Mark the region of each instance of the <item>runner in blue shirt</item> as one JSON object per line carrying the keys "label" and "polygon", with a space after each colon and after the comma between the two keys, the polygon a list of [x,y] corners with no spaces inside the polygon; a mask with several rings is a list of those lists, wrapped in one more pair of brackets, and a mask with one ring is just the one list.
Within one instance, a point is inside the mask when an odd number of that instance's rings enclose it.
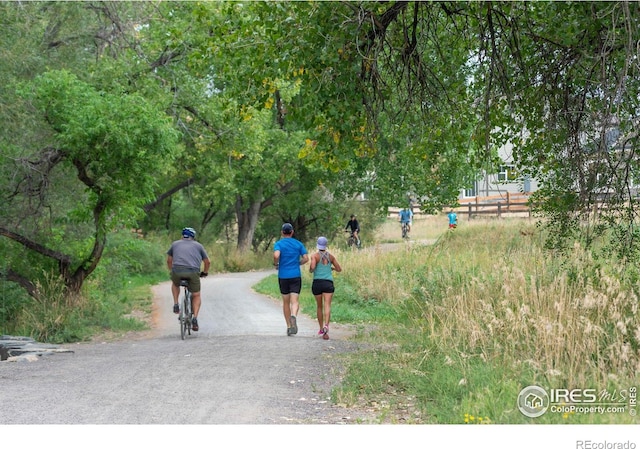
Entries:
{"label": "runner in blue shirt", "polygon": [[299,311],[299,297],[302,283],[300,266],[306,264],[309,260],[307,251],[304,245],[298,240],[293,238],[294,231],[292,226],[289,222],[282,225],[281,234],[281,239],[275,243],[274,248],[273,260],[274,266],[278,268],[278,274],[279,286],[283,301],[283,311],[287,327],[287,335],[292,335],[298,332],[296,317]]}

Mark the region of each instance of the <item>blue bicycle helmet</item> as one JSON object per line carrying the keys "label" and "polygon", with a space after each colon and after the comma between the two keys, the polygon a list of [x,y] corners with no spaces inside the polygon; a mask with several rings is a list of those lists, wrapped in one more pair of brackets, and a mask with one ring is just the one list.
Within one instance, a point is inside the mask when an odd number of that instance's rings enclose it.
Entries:
{"label": "blue bicycle helmet", "polygon": [[196,232],[193,228],[189,227],[185,227],[182,231],[182,236],[186,238],[195,238],[196,234]]}

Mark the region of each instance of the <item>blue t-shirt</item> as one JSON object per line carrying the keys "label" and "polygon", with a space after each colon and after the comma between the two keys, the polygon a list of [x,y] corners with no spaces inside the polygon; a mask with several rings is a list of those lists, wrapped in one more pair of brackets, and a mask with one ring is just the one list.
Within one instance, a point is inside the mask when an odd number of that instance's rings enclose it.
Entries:
{"label": "blue t-shirt", "polygon": [[401,210],[399,213],[400,219],[401,222],[405,223],[409,223],[411,220],[411,218],[412,214],[410,210],[406,209],[405,210]]}
{"label": "blue t-shirt", "polygon": [[452,212],[451,211],[448,215],[449,220],[449,224],[454,225],[452,224],[456,224],[457,220],[457,216],[456,213]]}
{"label": "blue t-shirt", "polygon": [[301,242],[292,237],[282,238],[274,244],[274,251],[278,250],[280,251],[278,275],[279,278],[286,279],[301,277],[300,258],[302,255],[307,254],[307,250]]}

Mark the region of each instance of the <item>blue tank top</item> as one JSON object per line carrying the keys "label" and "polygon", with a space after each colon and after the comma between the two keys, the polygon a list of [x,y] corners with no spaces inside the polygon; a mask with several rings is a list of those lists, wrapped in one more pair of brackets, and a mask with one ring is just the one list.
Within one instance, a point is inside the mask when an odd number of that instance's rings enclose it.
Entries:
{"label": "blue tank top", "polygon": [[[321,252],[323,251],[319,252],[321,257],[316,266],[314,272],[313,279],[328,280],[333,280],[330,257],[329,253],[327,251]],[[322,263],[326,261],[326,264]]]}

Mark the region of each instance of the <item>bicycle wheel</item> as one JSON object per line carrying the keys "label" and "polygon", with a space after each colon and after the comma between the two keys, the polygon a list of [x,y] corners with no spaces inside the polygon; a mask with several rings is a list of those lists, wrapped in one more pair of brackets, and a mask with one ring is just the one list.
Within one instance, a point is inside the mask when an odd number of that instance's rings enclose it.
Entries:
{"label": "bicycle wheel", "polygon": [[179,318],[179,319],[181,338],[183,340],[185,339],[186,327],[186,318],[185,314],[184,307],[182,307]]}
{"label": "bicycle wheel", "polygon": [[191,335],[192,325],[192,319],[193,313],[192,315],[191,298],[191,292],[187,290],[185,297],[184,307],[186,312],[185,313],[185,324],[186,330],[188,335]]}
{"label": "bicycle wheel", "polygon": [[179,318],[180,326],[181,338],[183,341],[188,333],[190,336],[190,316],[191,312],[190,301],[190,293],[188,289],[184,287],[184,294],[182,300],[182,305]]}

